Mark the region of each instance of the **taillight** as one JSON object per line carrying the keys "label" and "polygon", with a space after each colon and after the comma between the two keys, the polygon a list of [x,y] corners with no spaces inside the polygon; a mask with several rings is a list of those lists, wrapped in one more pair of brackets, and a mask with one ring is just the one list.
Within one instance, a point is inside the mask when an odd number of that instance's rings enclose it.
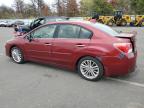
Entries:
{"label": "taillight", "polygon": [[120,51],[124,53],[131,53],[132,51],[132,44],[130,43],[114,43],[114,47]]}

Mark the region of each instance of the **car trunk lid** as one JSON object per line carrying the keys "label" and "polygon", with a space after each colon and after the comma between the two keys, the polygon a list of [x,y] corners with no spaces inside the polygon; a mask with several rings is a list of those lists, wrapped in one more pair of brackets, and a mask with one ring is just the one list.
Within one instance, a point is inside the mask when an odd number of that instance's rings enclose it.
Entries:
{"label": "car trunk lid", "polygon": [[131,43],[133,48],[133,51],[135,54],[136,50],[136,34],[138,33],[134,32],[130,32],[132,33],[121,33],[115,37],[122,38],[129,39]]}

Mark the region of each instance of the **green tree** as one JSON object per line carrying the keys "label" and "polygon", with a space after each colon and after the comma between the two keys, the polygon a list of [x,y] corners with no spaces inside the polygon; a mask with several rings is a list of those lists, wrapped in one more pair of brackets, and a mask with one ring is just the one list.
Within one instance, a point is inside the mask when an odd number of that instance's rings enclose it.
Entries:
{"label": "green tree", "polygon": [[130,6],[131,4],[131,9],[133,10],[135,14],[144,14],[144,0],[131,0]]}
{"label": "green tree", "polygon": [[88,16],[92,13],[91,12],[95,11],[92,9],[93,4],[93,0],[81,0],[80,3],[80,12],[82,16]]}
{"label": "green tree", "polygon": [[128,14],[131,13],[132,10],[130,8],[130,1],[132,0],[116,0],[116,4],[114,8],[116,9],[114,10],[122,10],[123,12]]}
{"label": "green tree", "polygon": [[80,2],[81,6],[82,11],[83,9],[82,13],[84,14],[88,14],[92,15],[90,14],[94,12],[95,13],[96,13],[100,14],[105,15],[113,13],[113,7],[111,3],[107,3],[109,2],[106,0],[88,0],[90,1],[86,0],[83,0]]}
{"label": "green tree", "polygon": [[0,7],[0,17],[1,19],[8,18],[14,18],[15,17],[14,14],[15,16],[14,12],[15,13],[13,9],[9,7],[3,5],[1,6]]}
{"label": "green tree", "polygon": [[94,0],[92,8],[94,9],[92,10],[94,10],[100,14],[105,15],[113,13],[113,7],[109,2],[108,4],[107,0]]}
{"label": "green tree", "polygon": [[66,16],[67,14],[66,6],[67,4],[67,0],[55,0],[55,5],[54,6],[56,7],[58,16],[64,16],[62,15]]}
{"label": "green tree", "polygon": [[55,0],[55,5],[57,10],[57,14],[60,16],[64,16],[62,15],[67,16],[73,17],[71,16],[77,16],[79,13],[78,5],[76,1],[77,0]]}
{"label": "green tree", "polygon": [[67,0],[67,5],[66,9],[67,11],[67,15],[71,17],[76,16],[79,14],[78,6],[76,2],[76,0]]}
{"label": "green tree", "polygon": [[23,18],[36,17],[39,15],[36,13],[38,13],[34,6],[31,4],[25,4],[25,6]]}

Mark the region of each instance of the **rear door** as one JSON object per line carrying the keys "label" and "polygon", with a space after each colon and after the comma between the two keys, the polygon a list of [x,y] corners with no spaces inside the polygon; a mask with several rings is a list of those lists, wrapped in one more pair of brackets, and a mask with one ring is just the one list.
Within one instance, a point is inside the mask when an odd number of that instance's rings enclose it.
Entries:
{"label": "rear door", "polygon": [[61,64],[64,65],[68,65],[72,63],[74,61],[75,57],[79,55],[80,51],[86,48],[89,44],[91,35],[92,35],[92,32],[80,26],[68,24],[63,24],[59,25],[59,28],[57,33],[57,37],[54,39],[52,47],[52,57],[55,63]]}
{"label": "rear door", "polygon": [[51,57],[51,47],[53,39],[53,36],[55,32],[56,26],[57,25],[46,25],[48,26],[44,26],[35,30],[28,35],[31,35],[32,39],[32,41],[31,42],[27,41],[25,45],[26,55],[30,58],[28,59],[39,60],[45,61],[50,59]]}

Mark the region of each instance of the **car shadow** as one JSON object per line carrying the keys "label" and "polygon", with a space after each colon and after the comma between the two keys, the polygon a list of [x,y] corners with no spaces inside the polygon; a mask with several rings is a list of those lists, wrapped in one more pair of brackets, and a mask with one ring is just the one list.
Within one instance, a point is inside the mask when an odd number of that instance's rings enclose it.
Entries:
{"label": "car shadow", "polygon": [[[48,71],[43,73],[43,76],[46,77],[50,78],[53,77],[58,77],[57,72],[65,73],[73,75],[79,77],[81,80],[83,78],[80,78],[80,76],[79,76],[77,71],[73,71],[62,67],[58,67],[53,65],[40,63],[28,61],[29,62],[27,62],[21,65],[26,65],[24,66],[29,65],[36,67],[38,67],[39,69],[39,67],[44,69],[48,69],[53,72],[54,72],[55,75],[51,74],[51,71],[49,74]],[[139,69],[138,68],[133,72],[123,76],[111,77],[110,78],[112,78],[124,80],[130,80],[134,78],[138,73]],[[110,79],[106,79],[109,77],[103,77],[100,81],[105,82],[105,81],[108,82],[109,80]],[[10,62],[14,63],[10,58],[9,61]],[[17,64],[20,65],[22,64]],[[98,82],[99,82],[99,81],[95,81]]]}
{"label": "car shadow", "polygon": [[26,62],[25,64],[36,65],[34,66],[45,68],[45,69],[48,68],[54,71],[67,72],[69,72],[71,74],[76,74],[78,72],[74,71],[73,71],[63,67],[58,67],[53,65],[40,63],[34,62],[28,61],[30,62]]}

